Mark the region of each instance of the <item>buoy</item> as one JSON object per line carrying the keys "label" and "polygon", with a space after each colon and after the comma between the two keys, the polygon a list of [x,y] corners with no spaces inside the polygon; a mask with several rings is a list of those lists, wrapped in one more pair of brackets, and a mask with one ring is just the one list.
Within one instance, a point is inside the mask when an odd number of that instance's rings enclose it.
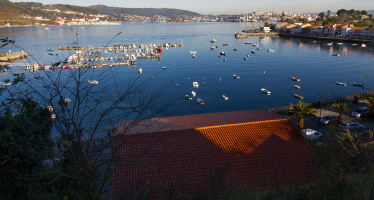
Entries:
{"label": "buoy", "polygon": [[205,82],[204,83],[205,85]]}
{"label": "buoy", "polygon": [[177,83],[177,85],[178,85],[178,84]]}
{"label": "buoy", "polygon": [[212,81],[211,84],[212,86]]}
{"label": "buoy", "polygon": [[153,76],[152,77],[153,79]]}
{"label": "buoy", "polygon": [[189,78],[188,77],[188,79],[189,79]]}
{"label": "buoy", "polygon": [[203,79],[204,81],[204,78]]}
{"label": "buoy", "polygon": [[6,76],[5,79],[6,81]]}
{"label": "buoy", "polygon": [[264,73],[265,75],[265,70]]}
{"label": "buoy", "polygon": [[221,82],[221,77],[220,80]]}

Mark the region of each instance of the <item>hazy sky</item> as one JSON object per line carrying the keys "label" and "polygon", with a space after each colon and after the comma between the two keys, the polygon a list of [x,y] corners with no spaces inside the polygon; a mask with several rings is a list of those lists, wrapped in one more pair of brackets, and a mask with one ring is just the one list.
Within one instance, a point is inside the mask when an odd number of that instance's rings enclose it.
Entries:
{"label": "hazy sky", "polygon": [[[238,14],[243,13],[241,14],[257,11],[276,11],[274,12],[291,11],[294,13],[318,13],[324,11],[331,10],[333,13],[342,8],[346,9],[365,10],[374,10],[374,0],[188,0],[184,1],[178,0],[134,0],[130,1],[120,0],[73,0],[32,0],[35,2],[40,2],[46,4],[66,4],[83,6],[87,6],[100,4],[108,6],[132,8],[173,8],[187,10],[203,14]],[[26,0],[10,0],[14,2],[24,1]]]}

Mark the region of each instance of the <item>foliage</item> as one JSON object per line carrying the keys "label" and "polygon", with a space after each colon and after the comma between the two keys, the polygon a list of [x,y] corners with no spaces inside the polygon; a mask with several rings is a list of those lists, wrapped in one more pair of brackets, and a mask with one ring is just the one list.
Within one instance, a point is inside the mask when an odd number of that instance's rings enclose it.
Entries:
{"label": "foliage", "polygon": [[343,114],[347,109],[348,111],[348,107],[346,103],[345,102],[342,102],[338,103],[333,103],[332,106],[337,109],[338,113],[339,111],[338,121],[341,122],[342,122],[342,118]]}
{"label": "foliage", "polygon": [[304,118],[308,116],[316,116],[317,112],[318,111],[314,110],[315,109],[310,106],[312,105],[302,102],[300,100],[298,104],[293,104],[291,103],[292,110],[289,110],[288,113],[296,115],[298,118],[298,124],[297,122],[298,127],[300,130],[303,129],[304,123]]}
{"label": "foliage", "polygon": [[301,18],[300,20],[304,23],[309,23],[309,20],[306,18]]}
{"label": "foliage", "polygon": [[[39,106],[36,102],[28,98],[24,99],[22,97],[19,101],[19,107],[13,108],[3,102],[0,118],[1,123],[0,126],[0,168],[1,166],[0,175],[0,193],[2,197],[14,198],[16,199],[20,198],[24,199],[29,191],[33,186],[29,176],[35,174],[42,173],[43,161],[51,157],[53,153],[53,142],[51,138],[52,121],[48,110]],[[37,179],[35,176],[31,179]]]}
{"label": "foliage", "polygon": [[369,115],[367,115],[371,118],[374,118],[374,95],[367,95],[362,98],[366,99],[369,103],[370,104],[369,108]]}
{"label": "foliage", "polygon": [[322,20],[324,20],[325,16],[325,13],[323,12],[322,11],[319,15],[319,19]]}

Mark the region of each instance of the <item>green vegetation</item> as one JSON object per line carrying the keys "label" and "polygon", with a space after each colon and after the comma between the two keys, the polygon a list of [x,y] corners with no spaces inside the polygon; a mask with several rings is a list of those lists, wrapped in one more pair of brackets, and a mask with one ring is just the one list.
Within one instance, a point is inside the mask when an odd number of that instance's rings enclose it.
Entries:
{"label": "green vegetation", "polygon": [[370,104],[369,109],[369,116],[370,118],[374,118],[374,95],[369,95],[362,97],[367,100],[369,103]]}
{"label": "green vegetation", "polygon": [[298,118],[298,124],[297,122],[298,127],[300,130],[303,129],[304,123],[304,118],[308,116],[316,116],[317,112],[318,111],[314,110],[315,109],[310,106],[312,105],[302,102],[300,100],[298,104],[293,104],[291,103],[292,110],[288,111],[289,114],[292,114],[297,116]]}
{"label": "green vegetation", "polygon": [[338,103],[333,103],[332,106],[339,112],[338,121],[338,122],[342,122],[342,118],[343,114],[347,109],[348,111],[348,107],[346,103],[345,102],[342,102]]}
{"label": "green vegetation", "polygon": [[371,14],[367,17],[367,12],[364,10],[355,10],[353,9],[349,10],[343,9],[341,9],[336,12],[337,16],[330,16],[331,14],[330,10],[328,10],[326,16],[324,12],[321,12],[316,22],[313,23],[316,25],[321,25],[323,26],[327,24],[336,23],[343,23],[352,24],[357,27],[372,27],[374,26],[373,15]]}

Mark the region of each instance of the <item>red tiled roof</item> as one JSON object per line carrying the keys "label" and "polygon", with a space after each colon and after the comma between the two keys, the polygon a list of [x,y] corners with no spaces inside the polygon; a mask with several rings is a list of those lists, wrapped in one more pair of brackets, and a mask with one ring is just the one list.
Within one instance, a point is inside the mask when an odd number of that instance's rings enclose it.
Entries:
{"label": "red tiled roof", "polygon": [[167,131],[149,133],[116,135],[113,155],[117,158],[114,164],[114,177],[113,186],[115,194],[119,195],[128,192],[140,192],[139,188],[148,188],[151,196],[155,198],[163,196],[158,194],[179,193],[199,194],[207,192],[216,179],[224,188],[244,183],[249,188],[272,188],[288,185],[293,179],[301,177],[305,180],[309,180],[312,170],[311,163],[314,157],[314,152],[294,125],[290,119],[264,110],[255,110],[253,111],[242,111],[223,113],[217,113],[175,117],[181,119],[176,121],[172,118],[163,118],[165,123],[173,123],[172,128]]}

